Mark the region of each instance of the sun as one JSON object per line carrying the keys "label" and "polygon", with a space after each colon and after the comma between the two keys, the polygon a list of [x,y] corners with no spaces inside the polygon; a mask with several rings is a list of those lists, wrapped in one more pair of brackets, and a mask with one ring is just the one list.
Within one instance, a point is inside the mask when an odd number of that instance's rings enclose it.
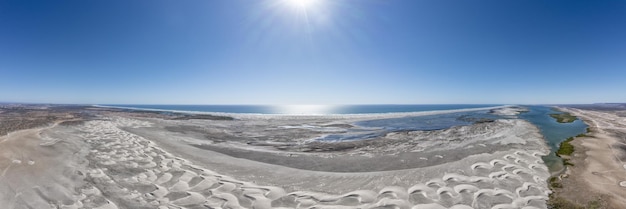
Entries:
{"label": "sun", "polygon": [[309,9],[317,4],[319,0],[285,0],[289,5],[297,9]]}

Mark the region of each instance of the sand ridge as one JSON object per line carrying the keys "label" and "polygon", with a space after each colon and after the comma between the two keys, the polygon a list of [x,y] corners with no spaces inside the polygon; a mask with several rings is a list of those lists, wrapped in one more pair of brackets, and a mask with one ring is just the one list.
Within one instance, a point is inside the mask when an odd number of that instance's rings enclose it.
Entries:
{"label": "sand ridge", "polygon": [[[485,208],[488,204],[493,208],[542,208],[549,192],[545,184],[545,179],[530,175],[538,172],[547,173],[547,169],[537,162],[542,153],[519,150],[511,154],[504,154],[502,158],[486,162],[478,162],[468,166],[474,173],[446,173],[439,177],[426,182],[418,183],[408,188],[390,187],[379,190],[358,190],[341,194],[330,194],[321,192],[305,191],[287,192],[278,186],[263,186],[222,175],[174,155],[158,147],[152,142],[139,136],[120,130],[117,126],[130,126],[121,119],[114,119],[110,121],[90,121],[83,128],[87,142],[94,144],[90,157],[96,159],[99,168],[90,170],[89,176],[106,188],[117,187],[114,193],[117,201],[129,205],[156,206],[164,208],[175,207],[249,208],[272,208],[270,207],[303,208],[315,207],[320,208],[374,208],[378,207],[419,208]],[[512,182],[519,182],[520,186],[510,190],[502,186]],[[113,170],[136,170],[121,175]]]}
{"label": "sand ridge", "polygon": [[612,208],[626,208],[626,182],[626,162],[626,142],[623,136],[626,136],[626,122],[623,117],[618,116],[615,112],[609,112],[577,109],[571,108],[564,108],[564,110],[580,117],[589,124],[591,131],[588,137],[577,137],[572,143],[577,149],[582,150],[581,156],[575,156],[574,159],[575,166],[569,169],[568,174],[574,179],[579,179],[585,184],[587,188],[592,190],[594,194],[609,195]]}
{"label": "sand ridge", "polygon": [[[478,134],[469,141],[454,139],[442,144],[436,143],[432,146],[453,146],[449,150],[442,149],[440,155],[428,159],[440,163],[418,168],[371,172],[326,172],[299,169],[242,159],[196,148],[157,132],[152,135],[138,135],[144,131],[154,131],[155,122],[117,115],[104,115],[79,125],[55,127],[43,130],[28,130],[26,135],[12,134],[13,140],[7,142],[20,142],[13,151],[16,157],[6,158],[5,164],[24,166],[43,166],[37,176],[22,176],[24,171],[5,166],[2,184],[10,184],[1,188],[14,188],[12,182],[21,181],[19,190],[3,191],[1,203],[11,204],[17,208],[241,208],[451,208],[459,209],[476,208],[546,208],[545,203],[550,192],[545,181],[549,175],[546,165],[542,165],[541,156],[547,154],[547,148],[534,128],[526,122],[515,119],[498,121],[498,129],[489,129],[487,123],[470,128]],[[496,151],[470,155],[459,160],[445,161],[452,151],[467,147],[479,147],[478,145],[499,147]],[[427,138],[440,134],[452,136],[469,130],[460,127],[457,131],[419,132],[396,135],[396,140],[426,137],[419,143],[425,143]]]}

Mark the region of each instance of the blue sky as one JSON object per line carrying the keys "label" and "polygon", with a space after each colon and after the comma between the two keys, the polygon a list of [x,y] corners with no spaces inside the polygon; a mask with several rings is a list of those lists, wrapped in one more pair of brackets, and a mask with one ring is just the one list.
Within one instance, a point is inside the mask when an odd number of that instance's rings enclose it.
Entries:
{"label": "blue sky", "polygon": [[287,0],[101,0],[47,1],[1,0],[0,5],[0,101],[106,104],[343,104],[504,103],[508,104],[626,102],[626,1],[520,0],[316,0],[309,6],[295,6]]}

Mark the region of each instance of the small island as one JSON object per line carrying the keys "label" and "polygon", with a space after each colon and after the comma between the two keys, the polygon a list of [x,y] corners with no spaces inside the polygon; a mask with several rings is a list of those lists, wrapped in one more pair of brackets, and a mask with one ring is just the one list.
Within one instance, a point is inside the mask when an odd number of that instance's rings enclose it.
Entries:
{"label": "small island", "polygon": [[[564,166],[572,166],[575,165],[570,162],[570,157],[574,151],[574,146],[571,144],[570,144],[574,139],[574,137],[569,137],[564,141],[560,143],[559,148],[556,153],[557,156],[562,158]],[[577,136],[577,137],[581,136],[585,136],[581,134],[582,135]]]}
{"label": "small island", "polygon": [[[574,151],[574,147],[569,143],[572,141],[573,141],[574,137],[570,137],[565,140],[566,141],[561,142],[558,150],[556,153],[556,155],[560,157],[564,155],[570,156]],[[579,136],[581,136],[580,134]]]}
{"label": "small island", "polygon": [[566,112],[562,112],[564,113],[560,113],[550,114],[551,117],[556,119],[558,123],[571,123],[577,120],[578,119],[577,117],[570,114]]}

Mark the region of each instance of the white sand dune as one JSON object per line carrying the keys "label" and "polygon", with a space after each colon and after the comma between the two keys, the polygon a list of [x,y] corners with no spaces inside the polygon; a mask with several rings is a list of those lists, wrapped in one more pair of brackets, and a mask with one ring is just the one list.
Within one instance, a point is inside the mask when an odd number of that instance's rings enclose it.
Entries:
{"label": "white sand dune", "polygon": [[[63,150],[61,142],[26,145],[19,146],[41,149],[55,148],[64,153],[81,153],[82,156],[59,158],[57,162],[70,169],[48,174],[56,178],[71,170],[73,179],[66,181],[75,183],[65,185],[65,198],[36,194],[27,194],[38,203],[24,204],[22,208],[39,208],[44,203],[61,208],[254,208],[262,209],[271,208],[442,208],[458,209],[479,208],[544,208],[549,192],[545,181],[548,175],[545,165],[536,163],[545,149],[540,146],[530,150],[519,149],[505,152],[501,151],[467,157],[463,162],[457,161],[441,165],[396,171],[348,173],[318,172],[290,169],[294,174],[284,173],[285,177],[275,175],[271,178],[285,178],[297,175],[318,180],[304,183],[325,185],[329,188],[341,188],[349,182],[359,182],[361,188],[342,192],[334,192],[304,189],[297,184],[281,185],[253,181],[262,173],[250,173],[242,178],[221,174],[210,167],[191,158],[185,159],[178,153],[171,153],[154,142],[124,130],[128,128],[149,127],[152,123],[121,117],[90,121],[77,127],[50,130],[80,136],[66,141],[78,144],[71,152]],[[6,167],[3,178],[18,179],[16,167],[35,166],[41,164],[11,163],[12,167]],[[4,189],[2,203],[16,201],[9,194],[15,194]],[[12,156],[11,160],[26,162],[25,158]],[[223,157],[232,161],[220,161],[225,164],[239,162],[235,159]],[[31,191],[29,183],[17,189]],[[46,180],[36,184],[52,184],[56,182]],[[74,164],[76,159],[87,159],[81,164]],[[12,188],[3,179],[3,188]],[[38,154],[27,153],[33,160]],[[439,160],[445,159],[448,154],[442,154]],[[32,142],[40,142],[38,138],[32,138]],[[515,126],[523,123],[510,123]],[[501,139],[507,139],[503,133]],[[503,143],[495,141],[491,144]]]}

